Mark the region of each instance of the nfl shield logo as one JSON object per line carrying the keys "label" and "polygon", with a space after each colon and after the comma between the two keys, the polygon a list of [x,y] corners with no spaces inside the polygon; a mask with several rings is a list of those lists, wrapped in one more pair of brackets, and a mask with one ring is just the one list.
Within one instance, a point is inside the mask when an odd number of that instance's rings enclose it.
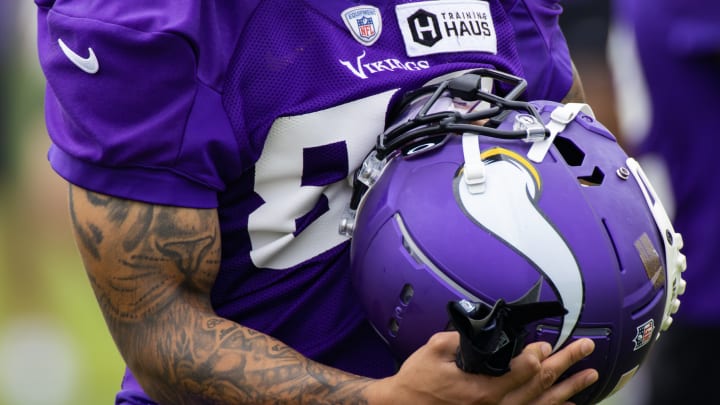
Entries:
{"label": "nfl shield logo", "polygon": [[653,334],[655,330],[654,319],[650,319],[641,325],[636,327],[636,335],[633,341],[635,346],[634,351],[638,350],[646,345],[651,341]]}
{"label": "nfl shield logo", "polygon": [[380,35],[382,27],[382,21],[379,9],[371,6],[357,6],[342,11],[342,18],[345,24],[355,39],[363,45],[370,46],[376,42]]}
{"label": "nfl shield logo", "polygon": [[363,18],[356,20],[359,28],[359,33],[362,38],[373,38],[375,35],[374,23],[372,18],[367,17],[363,17]]}

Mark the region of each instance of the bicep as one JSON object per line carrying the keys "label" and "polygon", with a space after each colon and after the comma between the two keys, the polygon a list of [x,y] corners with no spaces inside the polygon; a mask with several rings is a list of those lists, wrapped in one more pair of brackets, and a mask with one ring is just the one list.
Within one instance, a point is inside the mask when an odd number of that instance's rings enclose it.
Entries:
{"label": "bicep", "polygon": [[202,210],[153,205],[111,197],[71,186],[70,193],[70,208],[75,237],[85,265],[105,315],[113,322],[142,322],[158,315],[182,293],[207,297],[219,267],[220,253],[220,240],[216,210]]}

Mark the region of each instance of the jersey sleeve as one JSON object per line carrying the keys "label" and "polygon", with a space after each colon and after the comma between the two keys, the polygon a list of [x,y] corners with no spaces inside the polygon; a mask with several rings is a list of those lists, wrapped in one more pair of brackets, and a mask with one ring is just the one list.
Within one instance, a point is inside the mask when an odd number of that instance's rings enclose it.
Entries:
{"label": "jersey sleeve", "polygon": [[94,7],[95,2],[57,2],[53,6],[40,7],[38,47],[41,65],[47,80],[46,99],[46,123],[52,143],[48,156],[53,169],[70,182],[97,192],[152,203],[207,208],[217,206],[217,193],[225,187],[224,174],[231,170],[237,146],[222,106],[219,89],[198,77],[199,53],[211,44],[202,44],[202,38],[184,34],[196,32],[184,25],[187,21],[180,12],[171,12],[160,9],[156,2],[147,3],[142,7]]}
{"label": "jersey sleeve", "polygon": [[516,0],[508,12],[515,30],[518,52],[528,85],[528,98],[561,101],[571,88],[573,77],[571,57],[565,37],[561,30],[559,23],[559,18],[562,12],[561,0]]}

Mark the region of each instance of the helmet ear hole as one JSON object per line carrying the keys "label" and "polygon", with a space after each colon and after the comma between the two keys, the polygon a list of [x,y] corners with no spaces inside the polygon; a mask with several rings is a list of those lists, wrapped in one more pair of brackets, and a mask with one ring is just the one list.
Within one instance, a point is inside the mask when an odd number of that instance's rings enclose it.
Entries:
{"label": "helmet ear hole", "polygon": [[599,186],[603,183],[605,176],[601,169],[596,166],[593,171],[591,175],[578,177],[578,180],[581,185],[591,187],[595,186]]}
{"label": "helmet ear hole", "polygon": [[554,141],[554,144],[561,155],[566,162],[570,166],[581,166],[583,162],[585,157],[585,153],[572,141],[567,138],[561,136],[557,136]]}
{"label": "helmet ear hole", "polygon": [[389,319],[388,328],[388,333],[393,337],[397,337],[400,327],[398,320],[394,318]]}
{"label": "helmet ear hole", "polygon": [[407,306],[411,302],[414,295],[414,289],[412,285],[410,284],[405,284],[401,292],[400,296],[400,300],[402,304]]}
{"label": "helmet ear hole", "polygon": [[[571,140],[565,137],[557,136],[554,141],[554,144],[560,154],[567,164],[568,166],[575,167],[582,166],[586,156],[585,152]],[[599,186],[604,182],[605,175],[599,167],[595,166],[592,173],[588,175],[578,177],[578,182],[583,186],[593,187],[594,186]]]}

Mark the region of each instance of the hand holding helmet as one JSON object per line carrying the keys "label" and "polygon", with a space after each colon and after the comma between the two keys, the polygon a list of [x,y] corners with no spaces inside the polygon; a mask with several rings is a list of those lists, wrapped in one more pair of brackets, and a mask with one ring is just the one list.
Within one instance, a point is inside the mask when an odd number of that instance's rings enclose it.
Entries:
{"label": "hand holding helmet", "polygon": [[589,354],[595,348],[591,339],[581,339],[552,354],[549,343],[537,342],[527,345],[520,354],[512,359],[510,371],[498,377],[464,372],[456,366],[455,359],[459,338],[457,333],[441,332],[434,335],[405,361],[397,374],[378,382],[371,398],[371,403],[405,403],[419,405],[458,405],[462,404],[489,405],[557,404],[564,403],[569,398],[595,382],[598,376],[596,371],[589,369],[576,373],[560,382],[555,381],[571,366]]}
{"label": "hand holding helmet", "polygon": [[[405,361],[435,333],[460,327],[447,312],[448,302],[485,308],[475,322],[488,315],[508,317],[481,321],[495,340],[490,352],[503,353],[505,363],[490,363],[499,375],[527,342],[548,341],[556,352],[580,339],[589,337],[597,347],[594,353],[568,371],[567,375],[586,368],[598,369],[600,381],[574,398],[579,403],[597,402],[621,388],[636,372],[661,332],[669,327],[685,286],[680,274],[686,268],[681,236],[674,231],[661,204],[636,161],[628,157],[611,133],[594,119],[588,106],[544,101],[523,102],[515,99],[525,90],[523,80],[484,68],[412,93],[399,109],[399,116],[381,137],[356,177],[356,192],[342,229],[353,235],[351,253],[354,281],[371,323],[401,361]],[[512,318],[512,309],[492,312],[496,306],[519,301],[537,306],[559,305],[564,311],[549,311],[543,316],[526,316],[518,333],[492,329]],[[494,79],[498,95],[482,87],[485,78]]]}

